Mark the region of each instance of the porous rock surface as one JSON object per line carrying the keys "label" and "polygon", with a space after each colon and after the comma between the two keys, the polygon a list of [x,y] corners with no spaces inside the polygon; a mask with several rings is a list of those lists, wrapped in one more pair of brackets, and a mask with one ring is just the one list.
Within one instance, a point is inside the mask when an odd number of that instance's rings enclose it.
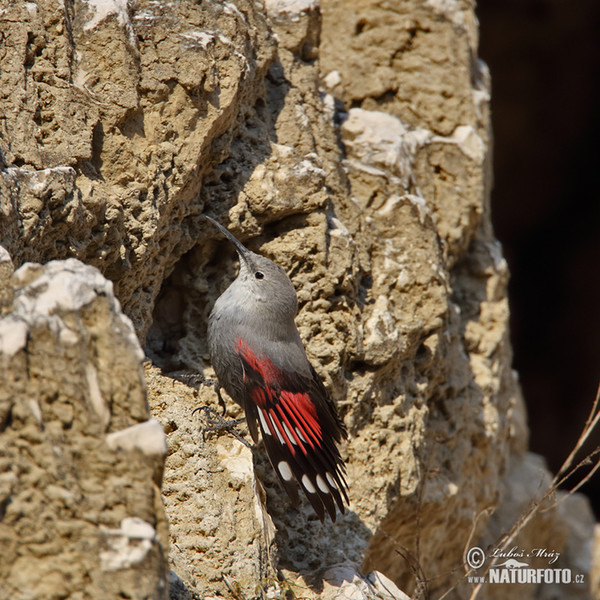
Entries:
{"label": "porous rock surface", "polygon": [[3,249],[0,286],[3,290],[0,306],[0,590],[2,599],[63,598],[167,598],[168,529],[160,496],[161,481],[167,447],[164,431],[158,422],[149,419],[142,368],[143,355],[130,320],[122,314],[110,283],[97,270],[72,258],[40,265],[27,262],[10,277],[10,264]]}
{"label": "porous rock surface", "polygon": [[204,174],[227,155],[228,144],[246,110],[256,102],[275,46],[263,14],[251,1],[194,3],[128,2],[117,0],[42,2],[3,2],[0,87],[0,153],[3,169],[0,175],[0,242],[10,253],[16,264],[74,256],[97,267],[114,282],[116,294],[142,337],[151,321],[153,301],[164,279],[176,261],[198,238],[198,216],[203,205],[197,201]]}
{"label": "porous rock surface", "polygon": [[[15,263],[75,257],[97,267],[110,280],[150,359],[145,369],[150,410],[166,431],[169,446],[162,487],[170,534],[171,598],[226,596],[376,597],[396,585],[411,595],[438,597],[455,585],[450,597],[469,597],[474,588],[464,580],[464,554],[470,545],[487,547],[509,529],[550,478],[541,460],[527,452],[527,424],[508,341],[507,266],[492,230],[489,203],[491,181],[490,84],[486,66],[477,57],[477,26],[471,1],[283,0],[187,3],[98,1],[41,2],[3,6],[0,102],[0,239]],[[233,278],[234,252],[200,216],[204,211],[219,219],[248,246],[280,263],[295,282],[300,306],[297,322],[310,358],[336,402],[351,434],[342,449],[347,464],[351,503],[347,515],[321,525],[305,502],[295,509],[279,487],[260,446],[252,452],[233,437],[199,434],[205,415],[195,407],[216,403],[214,391],[192,375],[212,376],[206,345],[206,323],[213,302]],[[514,541],[527,548],[546,546],[560,553],[563,567],[589,574],[592,548],[591,512],[582,497],[545,510]],[[483,586],[478,598],[540,598],[549,593],[543,585]],[[139,352],[111,336],[116,357],[132,352],[128,365],[139,364]],[[2,293],[7,319],[15,311],[9,285]],[[50,373],[41,373],[30,397],[38,397]],[[589,597],[589,588],[570,586],[572,597]],[[114,497],[107,497],[104,511],[113,518]],[[134,476],[157,466],[153,456]],[[229,406],[229,416],[240,416],[238,407]]]}

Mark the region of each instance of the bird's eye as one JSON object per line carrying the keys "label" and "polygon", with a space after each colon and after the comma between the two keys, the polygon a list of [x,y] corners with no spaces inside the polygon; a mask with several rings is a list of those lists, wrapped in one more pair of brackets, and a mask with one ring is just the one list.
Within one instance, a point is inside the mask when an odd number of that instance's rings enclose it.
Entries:
{"label": "bird's eye", "polygon": [[264,278],[264,274],[261,272],[256,272],[255,274],[255,278],[258,279],[262,279]]}

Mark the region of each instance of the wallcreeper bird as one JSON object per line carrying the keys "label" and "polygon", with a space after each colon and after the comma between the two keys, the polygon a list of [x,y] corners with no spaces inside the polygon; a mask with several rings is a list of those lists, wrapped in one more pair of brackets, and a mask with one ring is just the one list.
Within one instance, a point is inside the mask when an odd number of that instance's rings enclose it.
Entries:
{"label": "wallcreeper bird", "polygon": [[324,521],[326,510],[334,522],[336,517],[336,504],[344,514],[344,501],[348,502],[345,467],[337,445],[348,433],[320,379],[310,364],[294,321],[298,309],[295,289],[283,269],[270,260],[247,249],[226,229],[210,217],[206,217],[233,243],[239,256],[240,268],[236,279],[217,300],[209,317],[208,332],[209,352],[219,383],[235,401],[243,407],[252,439],[257,443],[259,428],[271,463],[284,488],[294,503],[298,501],[297,484],[302,488],[320,520]]}

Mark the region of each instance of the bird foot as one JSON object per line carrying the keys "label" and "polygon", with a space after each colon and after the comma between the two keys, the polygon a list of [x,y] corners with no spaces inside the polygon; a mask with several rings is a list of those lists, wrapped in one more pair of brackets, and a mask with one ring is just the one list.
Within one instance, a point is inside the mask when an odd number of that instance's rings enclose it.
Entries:
{"label": "bird foot", "polygon": [[249,448],[251,448],[251,446],[241,435],[235,428],[246,420],[245,418],[231,419],[226,419],[210,406],[199,406],[192,413],[193,416],[197,411],[203,412],[208,426],[201,429],[203,441],[206,441],[206,434],[213,432],[221,432],[225,431],[231,434],[242,443]]}

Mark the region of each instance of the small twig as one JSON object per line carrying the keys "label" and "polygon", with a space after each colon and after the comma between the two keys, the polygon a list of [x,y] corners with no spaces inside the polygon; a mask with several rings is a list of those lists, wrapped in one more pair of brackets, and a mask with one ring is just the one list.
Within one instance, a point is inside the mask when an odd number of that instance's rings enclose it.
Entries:
{"label": "small twig", "polygon": [[[576,456],[600,421],[600,384],[596,396],[582,432],[574,447],[544,493],[537,500],[533,500],[528,508],[516,521],[507,533],[498,540],[492,547],[493,551],[504,550],[540,510],[548,510],[558,505],[584,485],[600,468],[600,458],[593,464],[593,459],[600,454],[600,447],[598,447],[573,467],[571,466]],[[542,507],[555,493],[558,489],[562,485],[580,469],[592,463],[592,469],[569,491],[546,507]],[[463,581],[476,570],[470,567],[461,578],[448,590],[443,595],[440,600],[454,590],[460,581]],[[470,600],[476,600],[484,583],[477,583],[470,596]],[[490,568],[497,563],[499,557],[495,556],[485,568],[484,575],[488,573]],[[472,541],[472,532],[467,543]]]}
{"label": "small twig", "polygon": [[222,579],[231,594],[235,600],[246,600],[240,585],[237,581],[230,581],[228,577],[224,574],[222,574]]}
{"label": "small twig", "polygon": [[576,455],[597,425],[600,420],[600,385],[599,385],[593,405],[587,419],[583,430],[575,446],[559,470],[556,476],[559,476],[567,470],[568,470]]}
{"label": "small twig", "polygon": [[564,494],[548,507],[543,509],[545,511],[549,510],[561,503],[578,490],[589,481],[594,474],[600,467],[600,458],[594,465],[592,459],[600,453],[600,447],[597,447],[596,449],[583,459],[574,467],[571,468],[566,474],[562,476],[560,480],[556,481],[556,477],[552,480],[555,482],[554,491],[563,484],[579,470],[584,467],[593,464],[593,466],[589,472],[570,490]]}
{"label": "small twig", "polygon": [[400,555],[407,563],[416,580],[417,584],[415,590],[415,598],[419,600],[425,600],[429,598],[429,593],[425,574],[417,557],[404,547],[398,544],[398,548],[395,549],[396,553]]}

